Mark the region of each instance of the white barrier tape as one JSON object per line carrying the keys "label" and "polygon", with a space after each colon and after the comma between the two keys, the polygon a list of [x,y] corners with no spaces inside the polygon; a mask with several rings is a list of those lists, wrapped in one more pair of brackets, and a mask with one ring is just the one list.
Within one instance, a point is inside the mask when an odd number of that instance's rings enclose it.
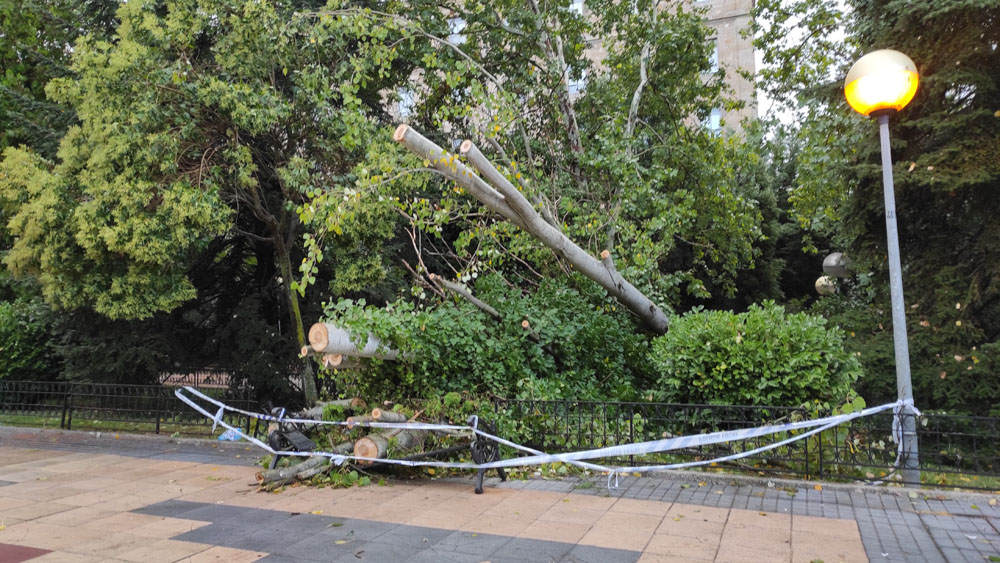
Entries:
{"label": "white barrier tape", "polygon": [[[544,462],[539,455],[523,457],[484,465],[484,467],[503,467],[520,464],[546,463],[550,460],[566,462],[598,458],[648,454],[753,438],[775,433],[828,425],[833,426],[857,418],[870,415],[893,408],[896,404],[887,404],[848,414],[836,415],[817,419],[753,428],[717,432],[608,447],[577,452],[546,455]],[[495,438],[478,430],[476,433],[495,440]]]}
{"label": "white barrier tape", "polygon": [[[847,414],[837,415],[806,421],[731,431],[725,431],[560,454],[549,454],[511,442],[470,426],[442,425],[415,423],[368,423],[372,426],[397,428],[469,430],[485,438],[534,455],[481,464],[462,462],[417,461],[344,455],[321,451],[302,452],[294,451],[276,451],[267,444],[251,436],[243,436],[250,442],[275,455],[303,457],[323,456],[338,464],[351,460],[385,463],[399,465],[467,469],[488,469],[562,462],[609,473],[609,488],[611,476],[615,475],[617,487],[617,475],[691,467],[739,459],[786,445],[832,428],[847,421],[892,409],[897,412],[907,407],[918,413],[910,401],[900,401]],[[628,467],[611,467],[583,462],[582,460],[603,457],[647,454],[745,439],[806,428],[810,430],[769,445],[712,459],[671,464]],[[267,420],[279,420],[273,417],[229,407],[189,387],[183,389],[227,410]],[[215,421],[214,416],[177,389],[175,395],[197,411]],[[346,424],[326,421],[301,420],[306,423]],[[220,419],[218,423],[227,429],[238,430]],[[284,419],[283,422],[297,422],[297,419]]]}
{"label": "white barrier tape", "polygon": [[[369,458],[357,456],[349,456],[321,451],[300,452],[296,451],[277,451],[259,440],[244,435],[249,441],[275,455],[306,457],[320,455],[328,457],[339,465],[348,459],[386,463],[407,466],[424,466],[450,468],[479,469],[481,465],[472,463],[438,462],[431,461],[397,460],[382,458]],[[481,431],[474,427],[464,426],[421,423],[373,423],[356,423],[357,426],[366,426],[407,429],[450,430],[468,430],[504,445],[536,455],[547,456],[544,452],[523,446]],[[228,406],[190,387],[182,388],[206,401],[219,406],[223,409],[261,419],[294,423],[298,422],[314,424],[347,425],[343,422],[319,421],[308,419],[280,419],[276,417],[246,411]],[[197,411],[214,420],[215,418],[192,400],[181,393],[181,389],[176,389],[175,395]],[[573,465],[597,471],[609,471],[608,467],[584,462],[567,462]],[[235,429],[220,419],[218,423],[228,429]]]}
{"label": "white barrier tape", "polygon": [[[442,430],[474,430],[468,426],[421,423],[397,423],[372,421],[368,422],[327,421],[310,419],[284,418],[282,408],[282,415],[278,417],[231,407],[191,387],[185,386],[184,390],[207,402],[211,403],[225,410],[261,420],[278,422],[317,425],[352,426],[367,427],[413,429]],[[180,397],[178,393],[181,389],[177,389],[174,394]],[[213,420],[216,418],[210,416]]]}

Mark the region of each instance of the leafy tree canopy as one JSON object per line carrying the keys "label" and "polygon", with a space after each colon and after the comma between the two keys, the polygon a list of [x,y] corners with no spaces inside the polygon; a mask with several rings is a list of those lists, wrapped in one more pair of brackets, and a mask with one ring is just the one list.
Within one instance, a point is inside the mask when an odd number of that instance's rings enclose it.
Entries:
{"label": "leafy tree canopy", "polygon": [[[1000,7],[987,0],[898,1],[882,0],[874,2],[848,2],[844,11],[831,4],[811,1],[758,3],[758,46],[773,65],[767,78],[775,95],[793,94],[801,120],[794,134],[803,146],[797,157],[797,182],[791,199],[801,224],[817,236],[826,237],[853,259],[856,275],[844,287],[870,311],[874,322],[861,320],[868,315],[841,317],[858,322],[859,339],[862,326],[876,326],[877,339],[891,339],[878,128],[848,108],[841,91],[847,67],[864,53],[884,47],[902,51],[915,61],[922,80],[914,101],[891,119],[895,188],[907,310],[915,343],[911,349],[918,403],[972,409],[969,387],[953,379],[958,367],[964,378],[984,378],[991,397],[998,391],[996,378],[982,369],[988,363],[980,350],[976,362],[956,366],[951,358],[967,358],[1000,335],[1000,259],[995,242],[1000,231],[996,194],[1000,181]],[[874,363],[866,366],[871,377],[892,378],[892,371]],[[884,348],[884,343],[865,345],[862,361],[878,356],[864,352]],[[985,396],[979,383],[975,397]]]}

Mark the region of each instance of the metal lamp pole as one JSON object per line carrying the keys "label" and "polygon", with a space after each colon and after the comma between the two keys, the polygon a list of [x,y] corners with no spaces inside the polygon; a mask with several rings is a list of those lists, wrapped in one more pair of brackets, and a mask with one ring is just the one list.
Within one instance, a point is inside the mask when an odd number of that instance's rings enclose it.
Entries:
{"label": "metal lamp pole", "polygon": [[[895,362],[896,366],[897,398],[912,404],[913,399],[905,312],[894,191],[894,186],[888,125],[890,110],[883,110],[876,115],[879,124],[881,147],[886,228]],[[910,407],[905,407],[902,417],[902,445],[903,462],[902,477],[905,482],[919,484],[920,478],[918,455],[918,442],[916,430],[916,418]]]}
{"label": "metal lamp pole", "polygon": [[885,214],[890,281],[890,288],[898,399],[906,405],[900,410],[902,472],[904,483],[920,485],[916,416],[912,407],[913,401],[897,224],[888,123],[890,115],[906,106],[915,95],[918,83],[917,70],[912,60],[900,52],[886,49],[872,52],[858,60],[849,71],[845,83],[845,95],[851,107],[863,115],[876,117],[879,123],[882,159]]}

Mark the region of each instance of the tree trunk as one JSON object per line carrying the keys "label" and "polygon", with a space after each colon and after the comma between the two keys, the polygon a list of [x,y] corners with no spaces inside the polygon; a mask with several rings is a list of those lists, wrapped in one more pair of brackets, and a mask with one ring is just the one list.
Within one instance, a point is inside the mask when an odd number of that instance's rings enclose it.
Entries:
{"label": "tree trunk", "polygon": [[384,346],[382,342],[373,335],[369,335],[363,347],[359,349],[354,342],[354,336],[348,331],[328,323],[316,323],[310,328],[308,337],[310,344],[316,353],[331,354],[392,360],[408,356],[398,351]]}
{"label": "tree trunk", "polygon": [[331,452],[342,455],[352,455],[354,450],[354,442],[350,441],[345,441],[333,446]]}
{"label": "tree trunk", "polygon": [[370,415],[361,415],[359,416],[351,416],[346,419],[347,427],[348,429],[352,429],[356,425],[359,423],[365,423],[374,421]]}
{"label": "tree trunk", "polygon": [[427,159],[445,176],[464,187],[487,207],[519,226],[573,265],[576,269],[601,286],[636,315],[650,329],[659,333],[666,333],[670,322],[660,308],[613,269],[608,267],[582,249],[542,218],[524,197],[482,154],[471,141],[465,141],[461,148],[462,152],[489,183],[480,178],[452,155],[407,125],[399,125],[394,134],[394,139],[402,144],[419,157]]}
{"label": "tree trunk", "polygon": [[367,407],[366,403],[360,398],[347,399],[331,401],[317,403],[314,407],[305,410],[301,412],[299,418],[310,418],[316,420],[321,420],[323,412],[327,406],[336,406],[340,407],[346,412],[361,412]]}
{"label": "tree trunk", "polygon": [[[276,253],[282,278],[282,285],[289,303],[289,312],[296,334],[298,344],[300,348],[306,346],[307,342],[297,292],[291,288],[292,274],[290,257],[288,251],[279,235],[273,236]],[[307,357],[303,362],[303,368],[301,372],[302,384],[306,406],[312,406],[318,399],[318,394],[313,376],[312,363]]]}
{"label": "tree trunk", "polygon": [[371,411],[371,416],[373,421],[384,422],[407,422],[407,417],[403,414],[397,412],[376,408]]}
{"label": "tree trunk", "polygon": [[290,478],[294,479],[296,475],[314,469],[322,469],[327,462],[327,458],[323,456],[313,456],[293,466],[258,472],[255,477],[260,485],[265,485]]}
{"label": "tree trunk", "polygon": [[[422,430],[398,430],[393,434],[372,433],[356,441],[354,448],[354,455],[360,457],[385,459],[391,437],[396,439],[396,448],[400,451],[406,451],[411,450],[422,445],[427,432]],[[372,462],[360,462],[367,464]]]}

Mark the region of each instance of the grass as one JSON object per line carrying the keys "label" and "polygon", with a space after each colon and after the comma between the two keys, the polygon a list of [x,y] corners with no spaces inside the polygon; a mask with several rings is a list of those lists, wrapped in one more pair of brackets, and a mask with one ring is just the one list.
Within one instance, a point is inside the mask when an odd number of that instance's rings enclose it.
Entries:
{"label": "grass", "polygon": [[[90,430],[147,434],[156,434],[156,422],[139,422],[74,418],[71,425],[73,430]],[[42,428],[60,428],[60,416],[32,415],[0,415],[0,425],[20,426]],[[207,437],[212,435],[211,426],[206,424],[184,424],[165,422],[161,422],[159,428],[159,434],[177,434],[189,436],[200,436]]]}

